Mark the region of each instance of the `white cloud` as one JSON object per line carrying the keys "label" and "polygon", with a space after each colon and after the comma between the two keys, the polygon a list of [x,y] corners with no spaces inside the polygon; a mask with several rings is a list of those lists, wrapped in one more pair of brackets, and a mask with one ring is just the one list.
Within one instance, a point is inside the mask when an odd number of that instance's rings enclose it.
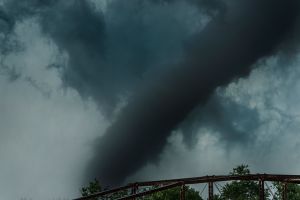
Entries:
{"label": "white cloud", "polygon": [[[24,51],[11,54],[5,58],[5,64],[12,66],[22,76],[14,81],[8,80],[6,76],[0,74],[0,133],[1,137],[0,146],[0,200],[19,199],[23,197],[35,199],[52,199],[65,197],[69,198],[78,196],[83,171],[91,152],[91,142],[104,131],[109,123],[104,118],[93,101],[87,99],[83,100],[75,90],[63,88],[56,69],[47,69],[48,65],[53,63],[59,53],[54,45],[40,34],[38,27],[32,19],[17,26],[16,31],[19,40],[24,46]],[[49,91],[49,95],[45,95],[44,91]]]}

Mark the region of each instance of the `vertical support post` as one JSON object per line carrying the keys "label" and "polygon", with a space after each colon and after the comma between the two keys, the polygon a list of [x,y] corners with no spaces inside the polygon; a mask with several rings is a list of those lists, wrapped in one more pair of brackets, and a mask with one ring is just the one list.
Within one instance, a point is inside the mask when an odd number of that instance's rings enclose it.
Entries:
{"label": "vertical support post", "polygon": [[265,200],[265,192],[264,185],[264,181],[265,180],[261,179],[259,181],[259,200]]}
{"label": "vertical support post", "polygon": [[208,185],[208,194],[209,192],[208,196],[208,200],[213,200],[213,192],[214,194],[213,189],[213,182],[209,182]]}
{"label": "vertical support post", "polygon": [[284,182],[283,185],[282,199],[283,200],[287,200],[287,183]]}
{"label": "vertical support post", "polygon": [[[134,184],[131,189],[131,193],[132,195],[137,193],[138,187],[138,185],[136,184]],[[132,199],[135,200],[135,198]]]}
{"label": "vertical support post", "polygon": [[180,192],[180,200],[185,200],[185,187],[184,183],[181,187]]}

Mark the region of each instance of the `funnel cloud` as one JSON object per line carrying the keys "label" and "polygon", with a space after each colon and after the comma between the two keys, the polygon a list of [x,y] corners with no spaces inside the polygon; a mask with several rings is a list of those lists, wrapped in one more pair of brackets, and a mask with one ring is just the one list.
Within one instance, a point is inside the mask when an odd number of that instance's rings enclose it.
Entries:
{"label": "funnel cloud", "polygon": [[[37,23],[43,36],[53,43],[64,58],[64,62],[48,63],[48,67],[57,69],[64,88],[74,88],[85,101],[92,99],[101,113],[111,122],[104,135],[98,137],[91,145],[92,151],[81,181],[85,182],[98,178],[105,186],[118,186],[147,164],[159,162],[159,157],[166,147],[169,136],[176,130],[182,129],[184,140],[189,146],[194,138],[189,136],[186,126],[190,125],[189,121],[197,121],[195,112],[211,112],[199,122],[214,126],[218,121],[224,125],[219,131],[224,132],[223,139],[244,143],[252,139],[251,135],[239,136],[233,127],[225,125],[229,122],[220,118],[237,113],[242,116],[244,112],[243,108],[224,111],[224,116],[220,117],[221,104],[215,95],[216,90],[240,78],[247,77],[259,61],[280,52],[286,55],[292,54],[297,43],[299,4],[298,0],[234,0],[230,1],[216,0],[109,0],[105,1],[87,0],[61,1],[57,0],[5,0],[0,6],[0,51],[1,71],[6,71],[15,80],[23,75],[15,73],[14,69],[4,65],[2,61],[9,53],[19,51],[23,45],[14,40],[15,27],[27,20],[32,20]],[[247,117],[255,123],[259,120],[255,112],[251,112]]]}
{"label": "funnel cloud", "polygon": [[258,60],[275,52],[287,35],[293,29],[298,12],[297,1],[278,1],[240,1],[228,6],[224,18],[215,18],[199,34],[195,34],[186,47],[186,57],[183,61],[165,74],[144,86],[134,95],[129,100],[128,105],[122,110],[120,115],[103,136],[96,144],[95,156],[91,163],[88,171],[91,177],[97,174],[99,179],[110,185],[118,185],[128,176],[132,174],[146,163],[155,161],[165,145],[168,137],[172,131],[178,127],[179,123],[183,121],[196,106],[204,104],[216,88],[228,83],[234,79],[248,75],[253,64]]}

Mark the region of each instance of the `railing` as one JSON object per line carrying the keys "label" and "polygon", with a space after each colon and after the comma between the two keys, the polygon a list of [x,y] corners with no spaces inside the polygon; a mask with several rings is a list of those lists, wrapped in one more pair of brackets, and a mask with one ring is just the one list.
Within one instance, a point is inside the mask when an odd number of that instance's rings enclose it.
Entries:
{"label": "railing", "polygon": [[[291,175],[269,174],[249,174],[247,175],[235,175],[207,176],[187,178],[173,179],[160,180],[143,182],[138,182],[129,184],[125,186],[93,194],[89,196],[81,197],[73,200],[88,200],[96,198],[105,197],[121,191],[131,189],[131,194],[117,199],[118,200],[124,200],[133,199],[144,196],[176,187],[181,186],[180,195],[180,200],[184,200],[185,196],[184,194],[185,190],[184,188],[186,184],[187,185],[206,183],[208,184],[208,200],[213,200],[214,188],[214,183],[218,182],[231,181],[243,180],[244,181],[259,181],[259,200],[265,200],[265,182],[268,181],[277,182],[281,182],[284,186],[282,198],[283,200],[287,200],[287,183],[300,184],[300,175]],[[139,187],[146,187],[149,186],[156,186],[156,188],[146,191],[138,192]]]}

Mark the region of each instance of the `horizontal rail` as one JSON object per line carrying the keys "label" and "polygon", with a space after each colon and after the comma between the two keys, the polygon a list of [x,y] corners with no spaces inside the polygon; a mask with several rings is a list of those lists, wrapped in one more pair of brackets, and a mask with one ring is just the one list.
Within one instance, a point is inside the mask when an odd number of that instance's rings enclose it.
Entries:
{"label": "horizontal rail", "polygon": [[249,174],[245,175],[230,175],[206,176],[186,178],[172,179],[161,180],[141,182],[137,182],[129,184],[125,186],[113,189],[100,192],[87,196],[74,199],[75,200],[87,200],[92,198],[99,197],[103,196],[135,187],[155,186],[164,185],[164,186],[147,191],[120,198],[117,200],[124,200],[142,196],[174,187],[181,185],[187,185],[204,183],[215,182],[232,181],[236,180],[255,181],[269,181],[289,183],[300,184],[300,175],[294,175],[272,174]]}
{"label": "horizontal rail", "polygon": [[164,184],[175,182],[183,182],[186,184],[194,184],[212,182],[219,182],[237,180],[248,180],[257,181],[261,180],[268,181],[289,182],[291,182],[300,181],[300,175],[291,175],[271,174],[251,174],[247,175],[230,175],[210,176],[195,177],[189,178],[174,179],[160,180],[155,181],[139,182],[134,183],[139,186],[150,186]]}
{"label": "horizontal rail", "polygon": [[143,192],[142,192],[135,194],[120,198],[116,199],[119,200],[126,200],[133,199],[139,197],[140,197],[154,193],[165,190],[173,188],[179,186],[183,185],[183,182],[178,182],[176,183],[170,184],[157,188]]}
{"label": "horizontal rail", "polygon": [[104,196],[109,194],[113,194],[113,193],[125,190],[134,187],[132,186],[134,185],[130,184],[122,187],[115,188],[110,190],[106,190],[101,192],[96,193],[86,196],[74,199],[72,200],[86,200],[98,197]]}

